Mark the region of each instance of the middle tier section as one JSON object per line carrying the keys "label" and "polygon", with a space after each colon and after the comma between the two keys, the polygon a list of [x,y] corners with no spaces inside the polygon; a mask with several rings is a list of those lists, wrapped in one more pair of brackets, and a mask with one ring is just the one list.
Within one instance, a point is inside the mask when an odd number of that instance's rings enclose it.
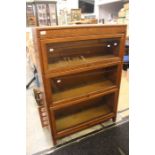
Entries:
{"label": "middle tier section", "polygon": [[114,92],[117,88],[117,74],[119,67],[119,65],[114,65],[116,66],[110,66],[105,68],[92,70],[90,71],[73,74],[64,76],[60,76],[55,78],[50,78],[50,87],[52,96],[52,103],[56,105],[57,104],[66,102],[70,102],[75,101],[79,99],[89,98],[93,98],[93,96],[101,94],[99,95],[103,95],[106,91],[114,90]]}

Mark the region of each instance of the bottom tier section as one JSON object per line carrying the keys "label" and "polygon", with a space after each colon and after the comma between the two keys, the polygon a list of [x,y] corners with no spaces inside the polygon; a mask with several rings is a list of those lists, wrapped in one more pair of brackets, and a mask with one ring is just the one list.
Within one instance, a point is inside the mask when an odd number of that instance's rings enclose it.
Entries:
{"label": "bottom tier section", "polygon": [[59,132],[85,123],[93,120],[94,119],[102,117],[107,115],[113,112],[114,98],[114,93],[112,93],[100,98],[94,99],[80,103],[80,104],[73,105],[69,107],[57,110],[53,113],[55,113],[56,127],[56,131]]}

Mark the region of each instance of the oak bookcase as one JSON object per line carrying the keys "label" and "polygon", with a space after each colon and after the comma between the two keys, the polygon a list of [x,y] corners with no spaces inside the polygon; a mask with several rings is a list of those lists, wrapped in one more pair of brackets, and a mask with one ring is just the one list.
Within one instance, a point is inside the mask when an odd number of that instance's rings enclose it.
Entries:
{"label": "oak bookcase", "polygon": [[37,68],[39,75],[40,84],[40,89],[42,93],[42,100],[47,112],[49,128],[54,142],[56,145],[56,140],[81,130],[111,119],[114,121],[116,120],[117,108],[120,84],[122,67],[122,61],[125,47],[126,31],[126,25],[81,25],[77,26],[63,26],[51,27],[33,28],[34,43],[36,52],[37,63],[38,62]]}

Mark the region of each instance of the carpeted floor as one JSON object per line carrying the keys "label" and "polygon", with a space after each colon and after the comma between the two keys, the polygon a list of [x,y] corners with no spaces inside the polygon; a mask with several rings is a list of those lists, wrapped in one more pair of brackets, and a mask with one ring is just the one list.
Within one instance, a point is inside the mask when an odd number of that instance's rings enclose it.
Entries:
{"label": "carpeted floor", "polygon": [[126,122],[122,124],[111,128],[106,130],[107,131],[102,131],[93,135],[92,135],[87,138],[80,140],[82,141],[75,142],[73,143],[57,149],[52,153],[47,154],[50,155],[128,155],[129,153],[129,122]]}

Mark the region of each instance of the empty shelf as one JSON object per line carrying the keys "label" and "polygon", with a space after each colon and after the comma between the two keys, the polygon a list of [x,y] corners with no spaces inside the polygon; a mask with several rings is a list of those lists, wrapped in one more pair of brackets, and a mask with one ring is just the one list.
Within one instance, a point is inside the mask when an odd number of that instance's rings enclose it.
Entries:
{"label": "empty shelf", "polygon": [[56,119],[56,127],[57,131],[61,131],[68,128],[75,126],[81,123],[83,123],[98,117],[103,116],[107,114],[110,114],[112,112],[109,106],[105,104],[100,104],[100,105],[95,107],[95,106],[81,111],[75,112],[77,113],[72,114],[62,117]]}
{"label": "empty shelf", "polygon": [[113,55],[104,55],[106,56],[101,56],[85,57],[81,56],[73,59],[62,60],[57,62],[58,63],[52,63],[48,65],[48,68],[51,69],[59,68],[64,67],[75,67],[73,66],[84,64],[103,61],[103,62],[119,60],[119,57],[117,57]]}
{"label": "empty shelf", "polygon": [[58,100],[63,100],[77,97],[84,96],[88,94],[100,91],[104,91],[108,89],[113,88],[115,85],[109,80],[104,80],[106,79],[102,80],[101,80],[94,83],[89,83],[85,85],[83,85],[79,87],[72,88],[67,90],[61,91],[63,92],[58,92],[53,94],[53,102],[60,101]]}

